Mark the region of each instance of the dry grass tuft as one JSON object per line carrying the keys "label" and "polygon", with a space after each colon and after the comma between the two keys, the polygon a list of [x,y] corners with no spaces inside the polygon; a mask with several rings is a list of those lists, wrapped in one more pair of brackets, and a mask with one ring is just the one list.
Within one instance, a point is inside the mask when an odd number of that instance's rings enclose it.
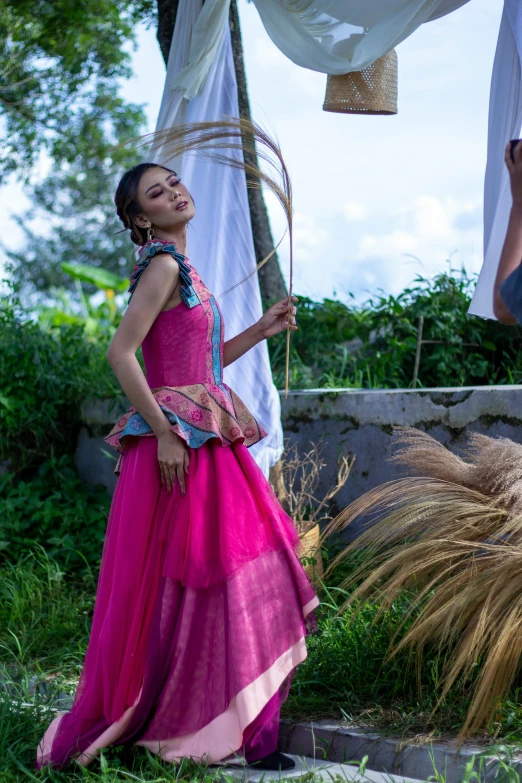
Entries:
{"label": "dry grass tuft", "polygon": [[286,511],[293,519],[300,535],[304,535],[316,525],[331,520],[332,516],[328,512],[328,504],[347,482],[355,457],[339,456],[338,460],[335,484],[326,492],[322,498],[317,497],[321,471],[326,465],[323,455],[325,443],[322,437],[318,442],[310,444],[310,449],[301,454],[296,443],[289,447],[287,440],[285,452],[281,460],[282,482],[284,489],[282,501]]}
{"label": "dry grass tuft", "polygon": [[415,619],[403,639],[392,645],[391,656],[405,647],[417,648],[419,664],[424,647],[436,645],[443,662],[439,708],[454,683],[462,678],[475,678],[472,702],[459,735],[461,741],[493,720],[500,701],[506,696],[519,670],[522,651],[522,447],[506,438],[493,438],[476,434],[470,436],[463,459],[452,454],[427,434],[411,428],[396,428],[395,439],[398,449],[393,461],[418,475],[386,483],[367,493],[341,512],[326,528],[322,539],[340,532],[356,518],[370,513],[378,518],[359,538],[344,549],[330,565],[327,574],[356,549],[366,548],[371,556],[341,587],[346,588],[361,581],[342,608],[363,599],[379,597],[383,613],[404,589],[412,592],[411,614]]}

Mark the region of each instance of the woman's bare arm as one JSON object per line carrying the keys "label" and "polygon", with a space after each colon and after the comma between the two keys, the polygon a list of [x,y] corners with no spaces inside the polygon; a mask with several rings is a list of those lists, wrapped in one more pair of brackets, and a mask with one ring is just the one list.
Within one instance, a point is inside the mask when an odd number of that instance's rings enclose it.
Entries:
{"label": "woman's bare arm", "polygon": [[109,346],[106,357],[127,397],[151,427],[157,437],[170,430],[170,424],[160,408],[148,385],[144,374],[136,357],[136,353],[156,318],[174,292],[179,280],[179,267],[174,258],[168,254],[161,253],[154,257],[142,274],[130,302]]}
{"label": "woman's bare arm", "polygon": [[502,283],[522,262],[522,142],[515,147],[514,155],[515,163],[511,159],[509,142],[504,155],[510,178],[512,197],[513,201],[505,239],[494,284],[493,303],[494,314],[501,323],[508,324],[516,324],[517,321],[509,310],[502,298],[499,290]]}
{"label": "woman's bare arm", "polygon": [[223,365],[227,366],[235,361],[259,342],[263,340],[264,336],[256,323],[239,334],[224,343],[224,348]]}
{"label": "woman's bare arm", "polygon": [[181,493],[185,494],[185,474],[188,474],[190,460],[188,447],[184,440],[171,429],[171,425],[159,406],[149,387],[145,376],[136,357],[136,351],[149,331],[154,321],[174,292],[179,283],[179,266],[173,257],[168,254],[160,253],[154,257],[142,274],[123,318],[115,333],[108,350],[106,356],[125,393],[131,402],[151,427],[158,440],[158,462],[161,484],[169,492],[173,491],[175,479],[179,482]]}
{"label": "woman's bare arm", "polygon": [[[259,342],[284,330],[289,326],[291,331],[297,330],[295,314],[296,309],[287,297],[268,309],[256,323],[225,343],[224,348],[223,365],[227,366],[236,360]],[[297,297],[292,296],[292,302],[298,302]]]}

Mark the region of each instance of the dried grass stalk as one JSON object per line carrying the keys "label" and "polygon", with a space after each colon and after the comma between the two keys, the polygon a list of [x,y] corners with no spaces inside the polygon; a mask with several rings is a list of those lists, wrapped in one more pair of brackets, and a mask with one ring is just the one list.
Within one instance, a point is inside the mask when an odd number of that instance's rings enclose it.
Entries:
{"label": "dried grass stalk", "polygon": [[[245,118],[225,117],[220,121],[184,123],[128,141],[138,147],[147,146],[152,155],[156,155],[159,163],[164,163],[188,153],[194,153],[216,164],[244,170],[246,175],[247,187],[260,188],[264,185],[275,195],[283,210],[286,219],[289,238],[290,264],[289,279],[289,297],[293,291],[293,212],[291,180],[278,143],[260,124]],[[247,275],[216,297],[220,298],[243,283],[259,270],[271,257],[284,237],[284,234],[277,246]],[[285,395],[288,395],[290,344],[290,330],[288,326],[286,345]],[[233,156],[234,151],[242,154]],[[260,165],[256,164],[256,155]]]}
{"label": "dried grass stalk", "polygon": [[459,740],[489,724],[494,717],[499,703],[507,694],[519,670],[522,651],[522,447],[506,438],[495,438],[474,434],[469,437],[464,460],[452,454],[427,434],[411,428],[396,428],[395,439],[400,448],[393,461],[420,475],[386,483],[367,493],[341,512],[326,528],[324,538],[340,532],[356,518],[370,513],[378,518],[359,538],[344,549],[330,566],[328,572],[354,551],[367,548],[370,558],[341,586],[346,588],[363,579],[343,607],[363,599],[379,597],[382,612],[389,608],[402,590],[411,590],[414,597],[408,614],[417,615],[402,641],[392,640],[391,656],[404,648],[417,648],[419,664],[424,647],[435,644],[443,661],[441,691],[436,710],[457,680],[470,675],[479,667],[472,700]]}
{"label": "dried grass stalk", "polygon": [[285,504],[287,512],[294,520],[299,533],[303,535],[318,524],[333,519],[327,511],[327,505],[346,483],[356,457],[339,456],[335,484],[325,494],[321,499],[316,496],[320,479],[320,472],[326,464],[323,458],[325,443],[322,437],[318,442],[310,444],[311,448],[304,453],[300,452],[296,443],[291,446],[287,446],[282,459],[282,479],[285,489]]}

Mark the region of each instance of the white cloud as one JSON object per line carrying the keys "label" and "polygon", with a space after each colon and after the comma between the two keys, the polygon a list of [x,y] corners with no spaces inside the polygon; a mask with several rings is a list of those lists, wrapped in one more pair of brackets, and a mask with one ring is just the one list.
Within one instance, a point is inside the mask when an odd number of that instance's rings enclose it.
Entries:
{"label": "white cloud", "polygon": [[[479,200],[459,201],[451,197],[439,198],[432,194],[421,194],[401,204],[381,204],[376,202],[365,213],[365,221],[347,221],[343,204],[339,212],[330,214],[309,214],[303,199],[294,216],[294,290],[317,299],[331,296],[334,289],[342,300],[351,292],[359,299],[365,299],[373,292],[380,290],[396,295],[413,282],[417,274],[430,277],[448,268],[448,258],[457,266],[463,262],[468,272],[478,271],[482,260],[481,251],[482,234],[481,205]],[[274,196],[267,192],[265,196],[270,213],[274,238],[277,242],[285,230],[284,216]],[[285,240],[278,250],[284,276],[288,279],[288,244]],[[363,214],[357,202],[346,202],[356,207],[350,210],[353,215]]]}
{"label": "white cloud", "polygon": [[423,195],[415,198],[405,205],[397,208],[390,217],[400,227],[390,232],[381,234],[375,233],[363,235],[358,245],[358,257],[367,258],[376,254],[382,255],[419,252],[419,250],[431,248],[430,256],[433,250],[443,249],[446,254],[464,242],[469,243],[470,239],[480,241],[480,227],[474,219],[479,206],[478,202],[459,203],[455,199],[449,198],[443,200],[431,195]]}
{"label": "white cloud", "polygon": [[448,203],[443,203],[441,200],[434,196],[421,195],[416,198],[402,210],[403,219],[406,223],[415,227],[415,233],[420,237],[437,239],[443,238],[447,239],[451,237],[452,233],[453,215],[454,211]]}
{"label": "white cloud", "polygon": [[[454,241],[456,234],[456,221],[465,216],[475,213],[480,205],[478,201],[460,202],[453,198],[449,197],[441,199],[433,195],[419,195],[401,209],[398,210],[398,215],[401,225],[414,226],[415,234],[424,238],[431,238],[439,241],[446,240]],[[461,221],[463,226],[466,221]]]}
{"label": "white cloud", "polygon": [[360,222],[366,219],[368,214],[364,206],[358,203],[354,202],[349,202],[344,204],[342,209],[345,219],[349,222]]}
{"label": "white cloud", "polygon": [[268,37],[263,29],[263,34],[254,39],[254,57],[257,67],[264,70],[268,68],[276,70],[280,88],[283,92],[285,85],[290,84],[298,89],[299,93],[308,96],[316,97],[318,93],[324,93],[326,89],[326,82],[327,78],[325,74],[300,67],[294,65]]}
{"label": "white cloud", "polygon": [[317,256],[318,248],[323,248],[328,241],[330,233],[321,227],[314,216],[306,215],[300,212],[296,212],[294,216],[294,245],[296,254],[300,262],[313,261],[317,261]]}
{"label": "white cloud", "polygon": [[481,203],[472,201],[460,202],[452,198],[440,199],[433,195],[421,195],[391,211],[389,219],[398,226],[391,231],[364,233],[357,243],[355,255],[356,262],[351,268],[345,279],[352,289],[370,291],[375,281],[375,287],[380,287],[391,293],[397,294],[410,283],[417,272],[429,278],[446,268],[448,260],[455,253],[454,263],[464,263],[468,271],[478,271],[481,261],[480,253],[482,234],[481,222],[477,219]]}
{"label": "white cloud", "polygon": [[412,253],[417,249],[418,241],[414,235],[405,231],[397,230],[386,234],[367,234],[363,235],[359,243],[358,256],[361,260],[378,256],[384,257],[397,254]]}

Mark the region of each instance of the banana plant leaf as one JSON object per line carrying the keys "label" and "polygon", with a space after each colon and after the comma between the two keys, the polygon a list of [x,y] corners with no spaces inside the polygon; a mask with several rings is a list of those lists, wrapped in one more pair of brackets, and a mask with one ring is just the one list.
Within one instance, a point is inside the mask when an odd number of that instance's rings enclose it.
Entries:
{"label": "banana plant leaf", "polygon": [[126,291],[129,285],[129,280],[119,276],[102,268],[92,266],[85,264],[74,264],[67,262],[61,262],[61,269],[68,274],[74,279],[90,283],[96,285],[99,289],[106,290],[110,289],[121,292]]}

